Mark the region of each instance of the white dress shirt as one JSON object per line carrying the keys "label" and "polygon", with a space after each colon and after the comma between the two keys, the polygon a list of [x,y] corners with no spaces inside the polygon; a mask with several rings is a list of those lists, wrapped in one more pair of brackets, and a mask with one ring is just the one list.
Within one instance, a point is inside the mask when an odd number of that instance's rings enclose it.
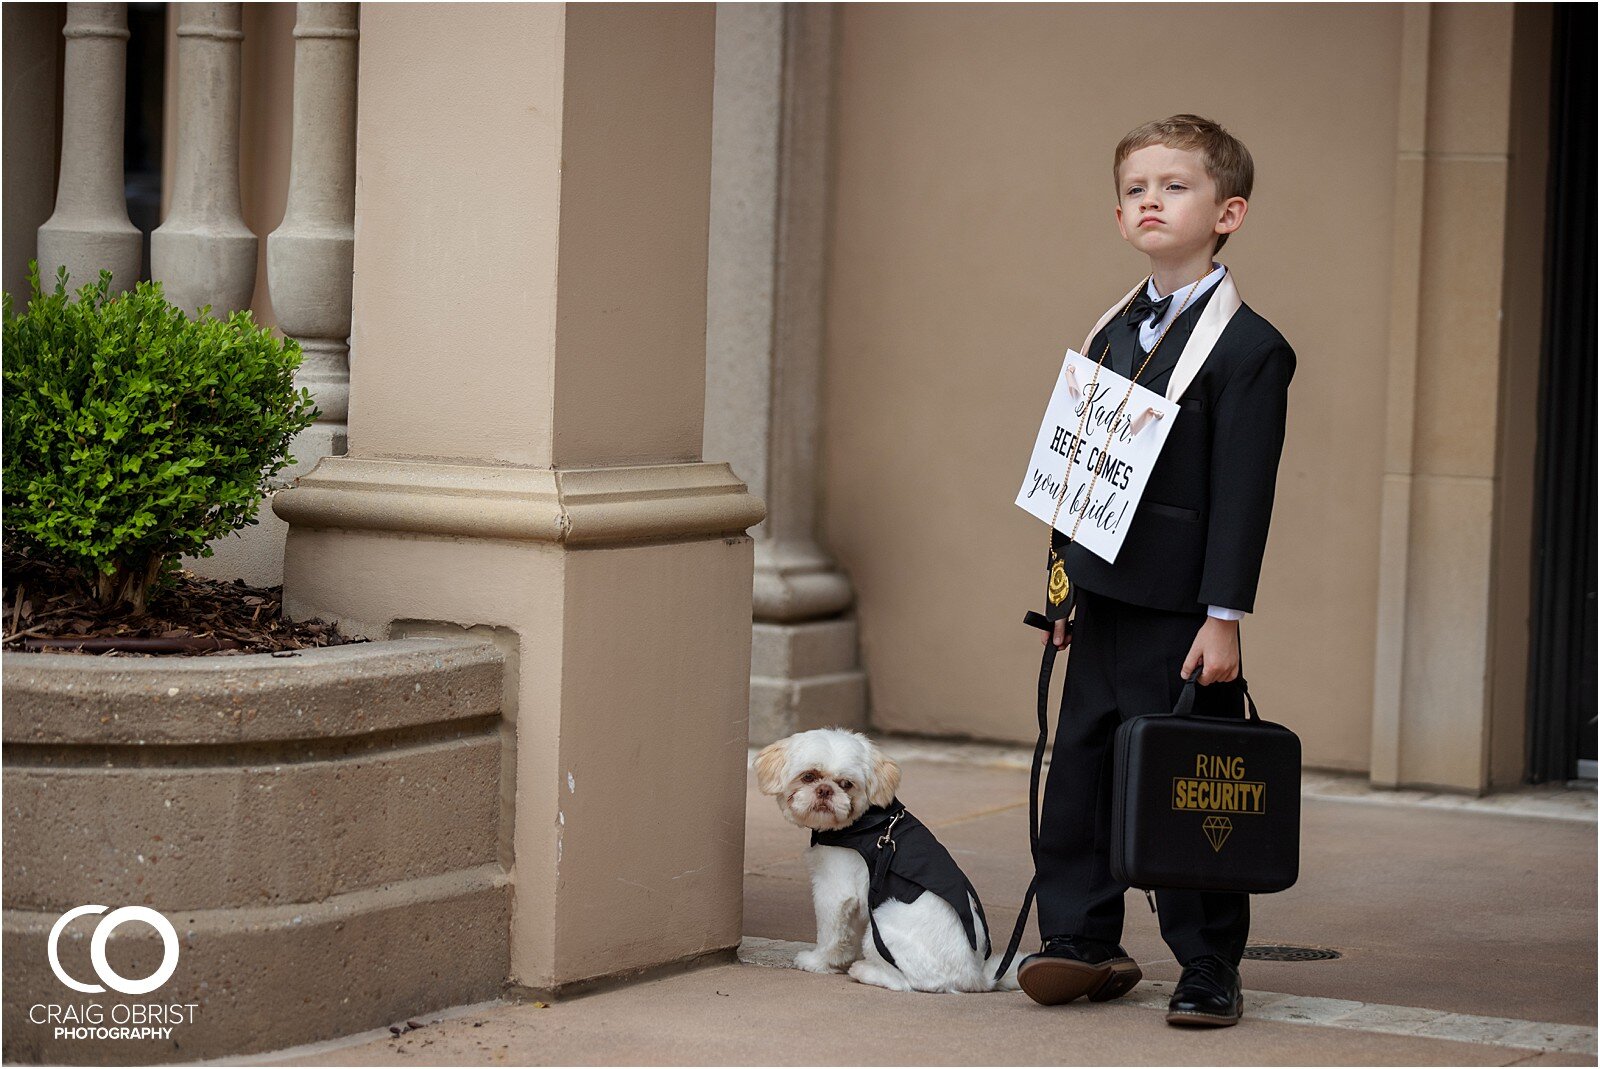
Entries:
{"label": "white dress shirt", "polygon": [[[1213,270],[1199,281],[1175,291],[1164,315],[1159,319],[1152,317],[1140,326],[1140,344],[1147,353],[1155,344],[1161,333],[1178,316],[1180,307],[1186,304],[1192,306],[1195,300],[1219,283],[1226,269],[1213,261]],[[1158,292],[1153,276],[1147,284],[1147,294],[1151,300],[1159,300],[1163,296]]]}

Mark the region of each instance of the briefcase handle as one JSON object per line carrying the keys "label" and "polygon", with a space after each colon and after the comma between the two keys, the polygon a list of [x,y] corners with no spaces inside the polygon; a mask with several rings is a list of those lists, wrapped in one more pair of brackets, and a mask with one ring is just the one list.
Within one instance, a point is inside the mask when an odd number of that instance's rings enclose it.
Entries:
{"label": "briefcase handle", "polygon": [[[1194,708],[1199,680],[1202,670],[1202,666],[1197,666],[1189,678],[1185,680],[1183,689],[1170,715],[1177,717],[1195,717]],[[1240,676],[1237,681],[1244,694],[1248,712],[1248,719],[1260,723],[1261,719],[1244,677]]]}

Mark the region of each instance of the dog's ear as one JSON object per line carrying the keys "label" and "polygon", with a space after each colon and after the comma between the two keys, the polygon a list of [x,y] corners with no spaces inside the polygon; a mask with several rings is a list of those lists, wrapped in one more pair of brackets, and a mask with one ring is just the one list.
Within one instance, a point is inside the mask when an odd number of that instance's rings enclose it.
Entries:
{"label": "dog's ear", "polygon": [[901,778],[901,769],[896,762],[874,747],[871,774],[871,787],[868,798],[869,804],[881,806],[888,805],[896,796]]}
{"label": "dog's ear", "polygon": [[783,772],[787,759],[787,740],[781,740],[767,746],[760,751],[754,761],[754,769],[758,788],[764,795],[776,795],[782,792],[784,785]]}

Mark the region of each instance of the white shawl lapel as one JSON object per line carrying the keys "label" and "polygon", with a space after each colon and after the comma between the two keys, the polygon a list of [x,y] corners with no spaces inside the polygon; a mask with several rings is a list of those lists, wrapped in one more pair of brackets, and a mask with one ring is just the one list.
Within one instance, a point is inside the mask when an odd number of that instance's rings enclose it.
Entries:
{"label": "white shawl lapel", "polygon": [[[1198,373],[1228,323],[1243,303],[1233,279],[1231,269],[1225,269],[1224,277],[1216,284],[1216,291],[1200,316],[1171,374],[1165,395],[1168,400],[1176,402]],[[1089,350],[1094,338],[1147,282],[1142,281],[1103,314],[1085,339],[1080,353],[1094,360]]]}
{"label": "white shawl lapel", "polygon": [[1243,303],[1232,278],[1231,269],[1226,269],[1223,278],[1217,283],[1216,291],[1202,312],[1171,374],[1165,393],[1167,400],[1176,402],[1198,373],[1228,323]]}

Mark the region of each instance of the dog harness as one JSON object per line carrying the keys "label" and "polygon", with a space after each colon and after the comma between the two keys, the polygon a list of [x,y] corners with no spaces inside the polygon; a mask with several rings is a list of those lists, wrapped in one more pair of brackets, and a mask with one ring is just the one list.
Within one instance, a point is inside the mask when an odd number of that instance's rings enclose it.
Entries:
{"label": "dog harness", "polygon": [[991,950],[987,922],[978,895],[954,859],[923,824],[896,798],[887,806],[871,806],[853,824],[841,829],[826,831],[812,830],[811,845],[837,846],[855,850],[867,864],[869,873],[869,921],[875,946],[885,961],[894,966],[895,960],[882,939],[872,913],[881,903],[890,900],[912,903],[924,893],[933,893],[948,903],[960,918],[970,945],[976,950],[978,943],[973,913],[974,906],[985,930],[983,955],[986,959]]}

